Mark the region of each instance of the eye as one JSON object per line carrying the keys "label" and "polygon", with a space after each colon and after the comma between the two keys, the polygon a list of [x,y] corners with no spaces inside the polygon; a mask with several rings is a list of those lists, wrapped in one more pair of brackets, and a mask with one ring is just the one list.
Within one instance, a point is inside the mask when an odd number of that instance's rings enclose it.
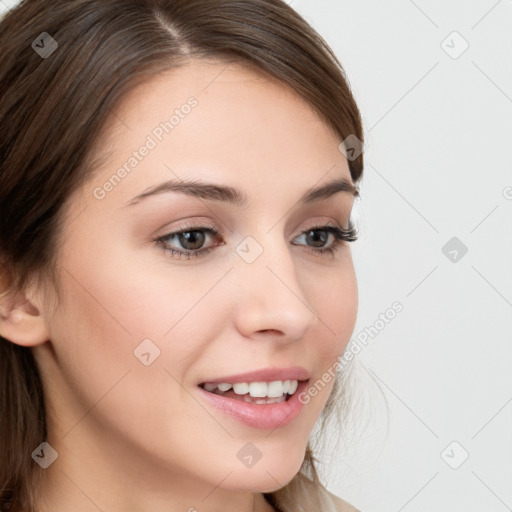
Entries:
{"label": "eye", "polygon": [[[203,247],[209,237],[213,239],[220,238],[219,233],[213,226],[197,226],[187,225],[179,230],[167,234],[155,240],[166,252],[170,252],[172,257],[189,259],[192,257],[200,257],[204,256],[212,250],[216,246],[225,244],[223,242],[217,243],[209,247]],[[344,229],[332,224],[326,225],[313,226],[294,239],[296,240],[303,238],[307,244],[312,243],[308,250],[313,254],[318,255],[333,254],[348,242],[357,241],[357,233],[356,228],[351,224],[348,229]],[[324,247],[328,242],[331,237],[331,244],[326,247]],[[182,248],[176,248],[175,244],[179,244]]]}
{"label": "eye", "polygon": [[[324,255],[328,254],[332,255],[343,246],[347,243],[357,240],[357,232],[355,227],[351,223],[348,229],[343,229],[338,226],[329,224],[327,225],[313,226],[299,236],[296,240],[302,237],[307,241],[311,241],[316,248],[310,251],[319,255]],[[334,240],[333,243],[327,247],[323,247],[328,241],[331,236]]]}
{"label": "eye", "polygon": [[[213,249],[213,247],[201,248],[205,243],[205,241],[209,236],[213,238],[218,237],[219,233],[213,226],[197,226],[187,225],[179,230],[166,234],[155,241],[166,251],[171,253],[171,255],[180,258],[185,256],[188,260],[191,257],[201,257]],[[174,249],[172,241],[179,243],[184,249]],[[221,242],[215,245],[223,245]]]}

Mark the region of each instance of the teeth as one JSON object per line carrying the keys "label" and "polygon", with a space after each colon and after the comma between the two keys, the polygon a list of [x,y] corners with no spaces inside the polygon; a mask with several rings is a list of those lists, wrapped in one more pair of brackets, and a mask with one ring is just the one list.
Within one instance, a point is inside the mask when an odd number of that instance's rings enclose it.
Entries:
{"label": "teeth", "polygon": [[249,394],[253,397],[257,397],[262,398],[267,396],[267,394],[268,386],[266,382],[251,382],[253,383],[249,383]]}
{"label": "teeth", "polygon": [[268,384],[267,396],[270,398],[278,397],[283,395],[283,390],[284,386],[282,381],[273,381]]}
{"label": "teeth", "polygon": [[239,395],[244,395],[248,393],[249,393],[249,384],[247,383],[237,383],[233,385],[234,392]]}
{"label": "teeth", "polygon": [[250,403],[263,404],[267,404],[278,403],[282,402],[286,400],[286,398],[284,395],[280,397],[272,398],[259,398],[255,399],[251,397],[249,396],[251,395],[244,395],[243,397],[243,401]]}
{"label": "teeth", "polygon": [[257,382],[228,384],[230,383],[218,383],[220,384],[208,383],[204,383],[204,389],[211,392],[217,389],[221,392],[225,392],[233,388],[234,393],[238,395],[249,395],[255,398],[279,398],[285,396],[286,394],[293,395],[297,389],[298,385],[298,380],[286,380],[285,381]]}

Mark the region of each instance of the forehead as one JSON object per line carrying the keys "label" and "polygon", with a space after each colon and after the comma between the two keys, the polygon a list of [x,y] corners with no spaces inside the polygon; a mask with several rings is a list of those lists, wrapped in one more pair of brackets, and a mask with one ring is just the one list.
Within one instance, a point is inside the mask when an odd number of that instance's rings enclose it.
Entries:
{"label": "forehead", "polygon": [[104,157],[101,167],[95,174],[93,186],[103,183],[118,169],[136,158],[132,154],[144,146],[150,147],[129,171],[129,185],[117,187],[116,193],[119,198],[136,190],[140,191],[162,180],[183,177],[226,182],[246,190],[249,194],[270,183],[274,189],[302,189],[312,187],[325,175],[327,179],[342,177],[350,178],[348,162],[338,149],[339,139],[308,103],[289,87],[254,68],[238,62],[195,60],[175,69],[154,76],[125,95],[113,112],[98,142],[98,157]]}

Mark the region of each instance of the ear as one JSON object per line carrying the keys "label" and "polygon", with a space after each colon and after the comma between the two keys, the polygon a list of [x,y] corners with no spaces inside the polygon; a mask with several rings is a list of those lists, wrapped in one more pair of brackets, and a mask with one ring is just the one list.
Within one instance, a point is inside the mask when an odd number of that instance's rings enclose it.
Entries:
{"label": "ear", "polygon": [[39,345],[44,343],[50,339],[49,332],[46,321],[39,308],[35,305],[35,301],[31,300],[22,292],[8,292],[0,297],[0,336],[18,345],[27,347]]}

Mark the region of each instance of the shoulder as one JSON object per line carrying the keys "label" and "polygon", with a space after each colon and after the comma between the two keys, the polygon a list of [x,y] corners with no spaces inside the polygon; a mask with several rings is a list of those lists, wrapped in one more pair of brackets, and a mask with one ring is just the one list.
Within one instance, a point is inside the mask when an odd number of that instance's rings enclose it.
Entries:
{"label": "shoulder", "polygon": [[330,510],[334,512],[362,512],[346,501],[342,499],[323,488],[322,492],[324,500],[328,502],[330,506]]}
{"label": "shoulder", "polygon": [[318,481],[314,481],[302,474],[298,474],[289,485],[273,494],[277,500],[276,504],[281,512],[296,512],[300,511],[315,512],[362,512],[349,503],[330,492]]}

